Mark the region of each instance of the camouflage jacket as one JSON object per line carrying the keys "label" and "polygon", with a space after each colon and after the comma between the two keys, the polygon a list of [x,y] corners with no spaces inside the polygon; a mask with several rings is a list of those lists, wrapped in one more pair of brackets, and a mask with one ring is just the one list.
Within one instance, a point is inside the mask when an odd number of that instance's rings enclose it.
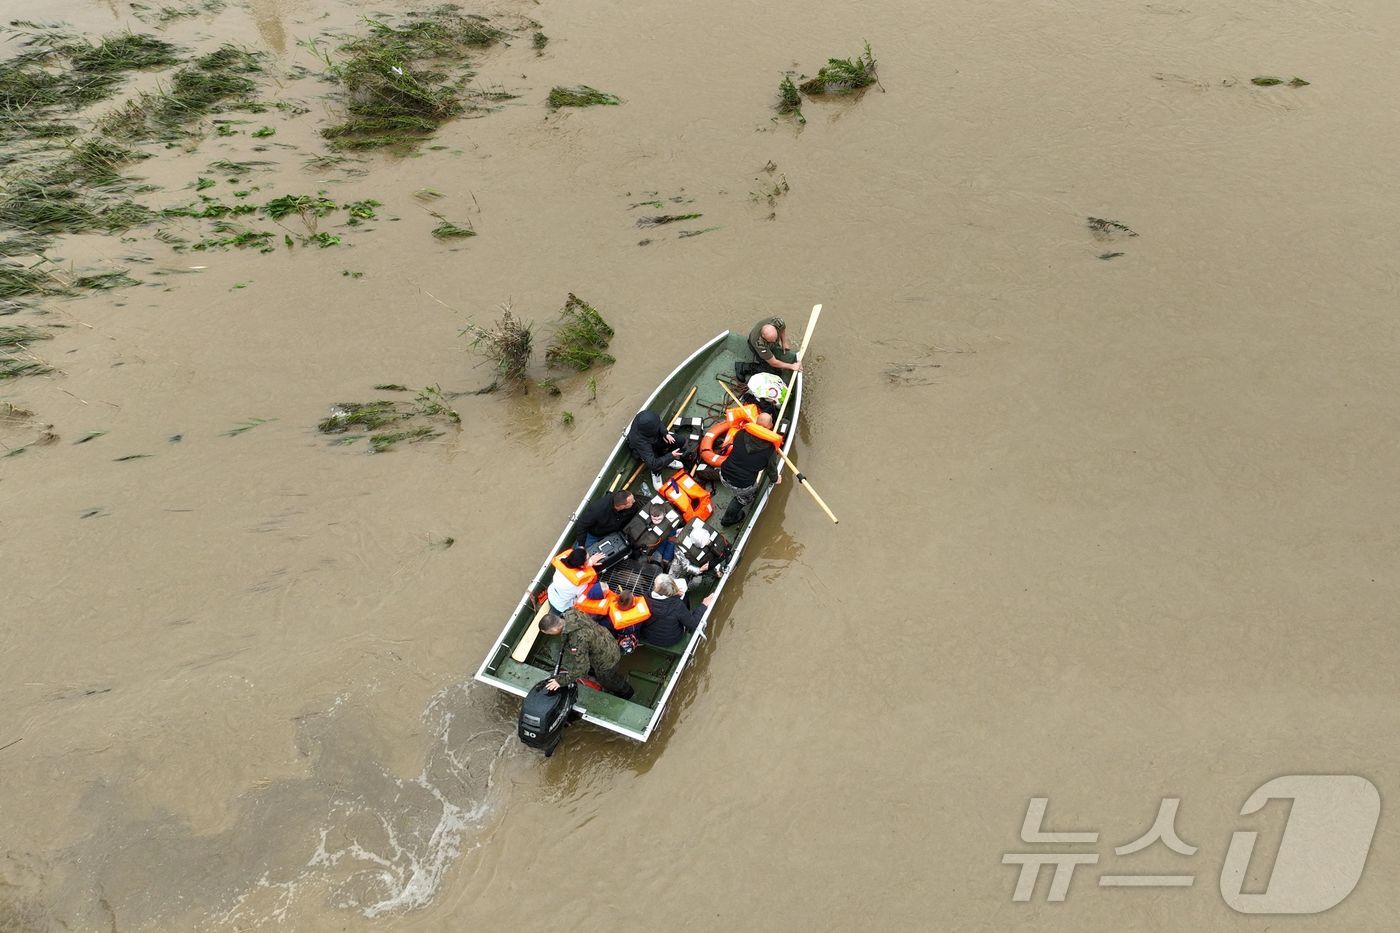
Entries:
{"label": "camouflage jacket", "polygon": [[614,668],[620,663],[621,655],[616,640],[594,621],[576,609],[571,609],[564,613],[565,626],[562,634],[563,642],[561,649],[563,656],[556,679],[566,688],[587,675],[591,669],[606,671]]}

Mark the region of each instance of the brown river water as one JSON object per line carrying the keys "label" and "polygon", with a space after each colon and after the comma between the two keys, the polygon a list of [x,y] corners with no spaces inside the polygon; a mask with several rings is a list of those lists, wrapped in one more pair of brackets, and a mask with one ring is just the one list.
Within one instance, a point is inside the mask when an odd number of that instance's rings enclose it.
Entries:
{"label": "brown river water", "polygon": [[[524,28],[523,40],[478,55],[479,82],[521,94],[497,114],[450,123],[413,159],[374,153],[348,171],[304,169],[336,109],[313,74],[264,87],[264,97],[303,100],[310,114],[248,116],[278,129],[253,180],[265,195],[324,188],[337,199],[377,198],[382,219],[334,249],[177,253],[158,241],[77,236],[53,251],[78,265],[122,267],[149,284],[41,306],[66,329],[37,349],[61,372],[0,383],[0,398],[35,412],[62,440],[0,461],[4,618],[0,635],[0,930],[896,929],[901,930],[1393,930],[1399,913],[1400,834],[1386,806],[1400,791],[1396,625],[1400,469],[1397,348],[1400,6],[1380,0],[1033,0],[1017,3],[502,3],[473,8]],[[779,489],[656,736],[643,746],[583,725],[548,762],[514,741],[515,701],[470,680],[540,560],[638,403],[700,341],[773,312],[799,326],[821,301],[795,458],[842,521],[834,526],[793,483]],[[461,430],[381,455],[329,444],[314,428],[333,402],[371,397],[377,382],[470,391],[490,380],[458,331],[509,303],[544,332],[570,291],[594,303],[616,328],[614,367],[561,381],[563,394],[460,396]],[[1242,817],[1246,796],[1288,774],[1360,774],[1380,789],[1381,817],[1357,888],[1332,911],[1298,918],[1238,913],[1219,881],[1234,831],[1261,833],[1245,890],[1264,890],[1289,804]],[[255,0],[171,24],[164,35],[192,49],[232,40],[272,53],[275,71],[318,64],[300,42],[394,4]],[[1004,854],[1057,849],[1019,838],[1031,797],[1049,797],[1045,830],[1099,832],[1062,903],[1047,901],[1048,868],[1028,903]],[[858,52],[870,40],[883,85],[852,99],[805,103],[806,126],[773,117],[780,75]],[[249,158],[249,139],[210,136],[134,167],[174,204],[213,158]],[[63,20],[90,34],[143,27],[124,2],[3,0],[3,16]],[[1195,854],[1113,852],[1147,832],[1163,798],[1180,798],[1175,828]],[[648,192],[704,214],[701,237],[634,226]],[[581,82],[621,95],[623,105],[550,114],[548,88]],[[415,190],[443,192],[430,207],[480,235],[441,243]],[[1110,887],[1113,874],[1190,874],[1191,887]],[[1086,217],[1118,220],[1139,235],[1097,238]],[[1305,77],[1309,87],[1253,87],[1259,74]],[[791,187],[771,204],[750,194],[779,178]],[[525,16],[551,37],[536,56]]]}

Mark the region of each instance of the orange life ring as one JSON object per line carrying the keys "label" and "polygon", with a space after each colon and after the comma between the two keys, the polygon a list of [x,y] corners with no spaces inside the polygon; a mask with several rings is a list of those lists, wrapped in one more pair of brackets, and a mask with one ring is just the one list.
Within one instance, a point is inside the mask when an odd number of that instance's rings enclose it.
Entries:
{"label": "orange life ring", "polygon": [[[720,467],[728,455],[734,435],[739,430],[739,426],[733,424],[726,420],[721,420],[707,430],[701,440],[699,447],[699,457],[703,462],[712,467]],[[722,442],[718,439],[723,432],[728,432]]]}

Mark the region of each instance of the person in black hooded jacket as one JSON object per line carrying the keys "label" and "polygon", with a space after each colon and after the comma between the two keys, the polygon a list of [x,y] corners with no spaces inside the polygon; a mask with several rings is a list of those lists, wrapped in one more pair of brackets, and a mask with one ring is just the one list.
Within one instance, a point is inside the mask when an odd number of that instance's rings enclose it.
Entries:
{"label": "person in black hooded jacket", "polygon": [[648,643],[662,647],[669,647],[679,643],[697,628],[706,608],[714,602],[716,596],[712,593],[704,598],[701,605],[691,609],[686,604],[683,593],[674,578],[666,574],[659,574],[653,583],[652,593],[647,600],[651,615],[641,626],[641,638]]}
{"label": "person in black hooded jacket", "polygon": [[663,480],[663,471],[680,466],[676,459],[680,453],[675,436],[665,430],[658,415],[648,410],[643,410],[634,419],[628,431],[627,442],[629,449],[646,467],[651,473],[653,490],[659,488]]}

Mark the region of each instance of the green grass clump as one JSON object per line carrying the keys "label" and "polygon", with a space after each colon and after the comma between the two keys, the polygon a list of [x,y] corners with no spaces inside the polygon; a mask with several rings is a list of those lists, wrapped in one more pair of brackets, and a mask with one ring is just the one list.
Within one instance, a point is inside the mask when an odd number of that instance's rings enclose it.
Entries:
{"label": "green grass clump", "polygon": [[444,219],[432,232],[432,236],[442,239],[461,238],[477,236],[473,229],[461,227],[451,222]]}
{"label": "green grass clump", "polygon": [[441,62],[466,71],[463,77],[471,77],[466,55],[469,50],[488,46],[508,36],[506,32],[493,26],[483,17],[464,14],[455,5],[442,5],[422,13],[408,13],[405,24],[396,26],[379,20],[369,20],[369,34],[340,46],[342,60],[329,63],[331,77],[346,89],[349,119],[321,131],[334,148],[349,150],[411,145],[430,135],[441,123],[467,109],[459,83],[448,83],[448,74],[431,69],[433,64]]}
{"label": "green grass clump", "polygon": [[560,316],[560,322],[546,351],[546,361],[553,366],[565,366],[583,372],[596,363],[606,365],[615,362],[615,358],[605,352],[615,332],[592,306],[570,292]]}
{"label": "green grass clump", "polygon": [[42,253],[50,242],[50,238],[41,234],[30,232],[23,232],[8,237],[0,241],[0,255],[5,257],[16,256],[38,255]]}
{"label": "green grass clump", "polygon": [[0,61],[0,110],[16,118],[20,118],[62,105],[64,101],[65,80],[63,76],[46,70],[34,62],[22,60]]}
{"label": "green grass clump", "polygon": [[354,427],[372,431],[406,417],[396,410],[394,401],[375,401],[364,403],[338,403],[332,407],[330,416],[319,422],[317,428],[320,433],[335,434],[343,433]]}
{"label": "green grass clump", "polygon": [[99,273],[77,277],[74,281],[74,286],[98,290],[108,290],[116,288],[133,286],[140,283],[126,274],[124,270],[109,272]]}
{"label": "green grass clump", "polygon": [[[339,445],[353,443],[367,433],[346,434],[352,429],[362,432],[374,432],[392,425],[397,429],[370,435],[370,452],[382,452],[403,441],[413,442],[442,434],[431,426],[411,425],[406,422],[434,419],[460,425],[460,415],[448,405],[439,386],[430,386],[419,391],[412,403],[383,400],[353,403],[340,403],[332,407],[331,415],[318,424],[318,431],[327,434],[344,435],[332,443]],[[405,387],[395,384],[383,384],[375,388],[390,391],[404,391]]]}
{"label": "green grass clump", "polygon": [[550,38],[540,30],[533,33],[532,42],[532,47],[538,52],[542,51],[546,46]]}
{"label": "green grass clump", "polygon": [[79,233],[95,231],[115,232],[146,223],[155,216],[148,209],[129,200],[119,200],[103,194],[91,198],[73,187],[27,178],[10,183],[5,200],[0,201],[0,227],[19,231],[22,237],[36,237],[62,233]]}
{"label": "green grass clump", "polygon": [[776,108],[780,114],[795,114],[801,123],[805,123],[805,118],[801,112],[801,96],[790,76],[784,76],[779,86],[779,101]]}
{"label": "green grass clump", "polygon": [[143,69],[165,67],[179,63],[178,50],[173,44],[151,36],[126,32],[104,37],[95,45],[83,42],[65,48],[73,70],[87,74],[108,74]]}
{"label": "green grass clump", "polygon": [[[20,325],[0,326],[0,380],[30,375],[41,375],[51,372],[52,368],[28,350],[27,344],[44,339],[49,339],[50,335],[31,327]],[[5,413],[12,417],[23,410],[9,406]]]}
{"label": "green grass clump", "polygon": [[215,221],[214,232],[222,235],[194,243],[189,248],[198,251],[206,251],[212,249],[221,249],[229,247],[244,248],[255,247],[261,252],[271,252],[276,248],[270,243],[274,234],[270,231],[262,231],[239,227],[224,221]]}
{"label": "green grass clump", "polygon": [[471,347],[493,364],[497,377],[493,386],[504,380],[510,382],[519,382],[523,380],[533,351],[533,323],[526,323],[517,318],[509,307],[504,307],[502,316],[490,330],[469,322],[462,332],[471,336]]}
{"label": "green grass clump", "polygon": [[459,414],[448,405],[440,387],[435,385],[423,388],[415,397],[413,410],[410,417],[442,417],[453,423],[460,423],[461,419]]}
{"label": "green grass clump", "polygon": [[70,146],[70,155],[47,173],[46,180],[53,184],[67,184],[75,182],[92,187],[109,185],[121,179],[118,167],[148,158],[149,154],[127,148],[102,137],[92,137],[83,142]]}
{"label": "green grass clump", "polygon": [[285,195],[269,201],[262,209],[272,220],[279,220],[293,213],[300,214],[303,218],[322,217],[339,208],[334,201],[319,195],[314,197],[309,195]]}
{"label": "green grass clump", "polygon": [[19,378],[24,376],[43,375],[52,372],[52,368],[40,361],[23,359],[6,358],[0,358],[0,380]]}
{"label": "green grass clump", "polygon": [[52,335],[33,327],[22,325],[0,325],[0,348],[12,348],[40,340],[51,339]]}
{"label": "green grass clump", "polygon": [[620,97],[584,85],[571,87],[554,86],[548,95],[547,104],[552,109],[567,107],[585,107],[599,105],[617,105],[621,103]]}
{"label": "green grass clump", "polygon": [[436,431],[429,427],[420,427],[404,431],[377,434],[370,437],[370,452],[376,454],[388,451],[396,444],[404,441],[415,443],[441,435],[441,432]]}
{"label": "green grass clump", "polygon": [[359,224],[359,221],[377,219],[376,208],[383,205],[376,200],[372,199],[363,200],[350,202],[344,205],[345,210],[350,214],[350,219],[347,223],[351,225]]}
{"label": "green grass clump", "polygon": [[636,222],[636,226],[644,228],[659,226],[675,222],[703,217],[703,213],[687,213],[678,215],[658,215],[639,217]]}
{"label": "green grass clump", "polygon": [[186,123],[227,107],[251,105],[250,97],[257,85],[246,75],[261,73],[260,55],[226,43],[215,51],[202,56],[175,74],[168,89],[155,102],[152,108],[152,118],[157,124],[168,127]]}
{"label": "green grass clump", "polygon": [[820,69],[817,75],[799,85],[800,92],[812,95],[834,93],[845,93],[867,87],[877,82],[876,62],[868,41],[861,56],[851,59],[829,59],[828,64]]}
{"label": "green grass clump", "polygon": [[8,300],[33,295],[45,296],[63,294],[67,292],[65,285],[45,269],[36,266],[25,266],[11,262],[0,262],[0,299]]}

